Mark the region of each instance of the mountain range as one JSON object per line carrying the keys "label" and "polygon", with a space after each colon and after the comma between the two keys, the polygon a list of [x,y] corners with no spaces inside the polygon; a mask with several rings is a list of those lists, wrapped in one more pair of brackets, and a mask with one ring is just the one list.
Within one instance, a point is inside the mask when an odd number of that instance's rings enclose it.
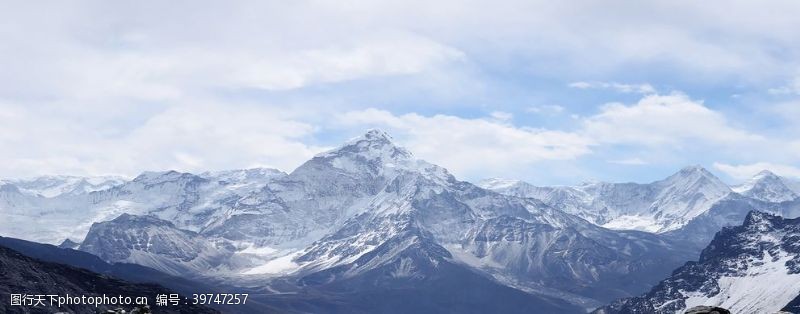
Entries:
{"label": "mountain range", "polygon": [[445,169],[419,159],[384,132],[375,129],[338,147],[315,156],[290,173],[269,169],[249,169],[195,174],[172,171],[144,173],[131,180],[108,181],[86,178],[84,182],[107,182],[100,188],[59,188],[74,180],[32,187],[11,179],[0,182],[0,235],[54,244],[90,253],[111,264],[137,264],[167,275],[256,291],[256,300],[282,312],[504,312],[529,312],[532,307],[543,313],[583,313],[618,299],[644,294],[686,262],[696,258],[722,228],[742,224],[753,210],[794,218],[800,211],[797,184],[764,171],[743,185],[730,187],[700,166],[690,166],[665,179],[650,183],[589,183],[571,187],[539,187],[518,181],[493,179],[474,184],[458,180]]}
{"label": "mountain range", "polygon": [[617,183],[595,182],[572,186],[539,187],[518,180],[490,179],[480,181],[480,186],[503,194],[542,200],[546,204],[585,219],[597,225],[616,230],[640,230],[658,234],[675,241],[688,244],[699,251],[707,245],[716,232],[727,226],[740,225],[750,211],[757,210],[791,218],[800,216],[800,189],[796,181],[778,176],[768,171],[762,171],[742,185],[728,186],[707,170],[698,166],[691,166],[682,169],[668,178],[650,183]]}

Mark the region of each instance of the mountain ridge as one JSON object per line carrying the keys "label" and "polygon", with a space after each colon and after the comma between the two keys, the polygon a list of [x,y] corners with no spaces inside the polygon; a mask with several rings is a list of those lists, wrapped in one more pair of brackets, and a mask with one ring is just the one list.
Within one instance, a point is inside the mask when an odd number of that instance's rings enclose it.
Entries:
{"label": "mountain ridge", "polygon": [[699,305],[719,306],[730,310],[734,313],[774,313],[790,305],[800,294],[800,219],[788,219],[752,210],[746,217],[742,225],[722,229],[702,252],[697,262],[689,262],[674,271],[672,275],[658,284],[649,292],[641,296],[617,301],[594,312],[598,314],[647,313],[682,313],[683,310]]}
{"label": "mountain ridge", "polygon": [[[646,184],[587,183],[577,187],[549,187],[538,190],[548,199],[489,190],[457,179],[444,168],[418,159],[384,132],[374,129],[333,149],[316,155],[289,173],[265,169],[230,170],[196,174],[173,171],[143,173],[132,180],[102,191],[52,198],[22,198],[41,222],[52,222],[53,235],[70,222],[65,238],[81,239],[79,248],[102,257],[104,261],[137,263],[166,273],[263,288],[264,299],[291,307],[316,309],[334,299],[344,311],[364,310],[353,303],[374,292],[384,296],[403,295],[436,307],[455,305],[403,289],[414,283],[449,289],[462,279],[467,296],[483,290],[477,283],[489,286],[492,294],[513,296],[522,304],[548,304],[573,313],[577,308],[593,308],[616,299],[642,294],[699,251],[685,245],[687,235],[672,235],[675,226],[687,226],[722,201],[737,194],[702,167],[690,166],[665,179]],[[647,213],[650,218],[662,218],[663,234],[603,228],[610,220],[634,213]],[[609,221],[599,226],[562,204],[591,205]],[[476,298],[475,308],[491,309],[490,299]],[[704,224],[703,230],[731,223],[727,220]],[[610,205],[617,205],[642,212],[612,211]],[[6,192],[12,200],[21,194],[10,185]],[[386,304],[370,303],[370,310],[382,309]],[[512,186],[519,183],[495,182],[495,186]],[[752,203],[757,207],[774,206],[770,203]],[[603,202],[593,200],[597,195],[609,198]],[[278,296],[300,293],[295,299]],[[37,212],[39,207],[47,205],[49,210]],[[352,294],[342,294],[350,284]]]}

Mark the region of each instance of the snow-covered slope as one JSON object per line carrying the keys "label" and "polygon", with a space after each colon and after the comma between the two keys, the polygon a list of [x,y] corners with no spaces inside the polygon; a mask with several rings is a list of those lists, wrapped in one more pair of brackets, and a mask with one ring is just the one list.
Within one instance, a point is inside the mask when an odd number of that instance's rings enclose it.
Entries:
{"label": "snow-covered slope", "polygon": [[[55,244],[66,238],[82,241],[80,248],[109,260],[139,263],[171,273],[191,273],[267,287],[267,291],[293,293],[308,288],[341,293],[330,289],[361,282],[360,291],[372,291],[371,285],[386,283],[387,295],[393,295],[398,287],[412,286],[426,279],[432,290],[468,279],[464,290],[474,295],[483,289],[477,283],[492,282],[492,293],[527,294],[558,308],[591,307],[615,298],[639,294],[688,258],[688,252],[657,235],[631,231],[615,231],[601,227],[535,199],[497,193],[454,178],[446,169],[415,158],[409,151],[395,144],[388,134],[373,129],[335,149],[318,155],[288,174],[271,171],[238,171],[197,174],[174,172],[147,172],[122,185],[86,194],[49,198],[37,197],[30,206],[13,211],[44,223],[31,226],[49,230],[14,229],[22,238],[41,237]],[[627,196],[638,195],[658,210],[666,208],[678,213],[721,192],[706,186],[716,183],[697,169],[651,190],[640,187],[609,188],[602,186],[586,187],[588,195],[610,195],[607,199],[623,203],[625,210],[644,201],[634,198],[628,205]],[[568,300],[571,306],[552,301]],[[673,210],[672,203],[684,206]]]}
{"label": "snow-covered slope", "polygon": [[609,183],[599,182],[587,183],[572,187],[538,187],[522,182],[502,184],[491,184],[495,182],[508,182],[498,180],[484,181],[484,187],[504,194],[539,199],[552,206],[607,228],[625,230],[637,230],[661,233],[677,229],[707,210],[716,202],[731,192],[728,186],[702,167],[690,166],[665,179],[647,184],[627,183]]}
{"label": "snow-covered slope", "polygon": [[102,176],[86,177],[58,175],[42,176],[29,179],[23,179],[1,180],[6,183],[16,185],[22,192],[45,197],[55,197],[64,194],[83,194],[95,191],[104,190],[121,184],[125,182],[125,178],[114,176]]}
{"label": "snow-covered slope", "polygon": [[728,309],[733,313],[776,313],[800,295],[800,219],[787,219],[755,211],[749,214],[741,226],[723,229],[702,253],[698,262],[690,262],[678,269],[644,296],[621,300],[601,309],[596,313],[682,313],[686,309],[699,305],[721,306]]}
{"label": "snow-covered slope", "polygon": [[733,187],[734,192],[714,203],[708,210],[694,218],[681,228],[668,232],[664,235],[675,240],[702,248],[706,246],[716,233],[724,227],[740,225],[750,211],[756,210],[788,218],[794,218],[800,216],[800,200],[797,193],[790,188],[792,181],[775,175],[768,171],[763,171],[743,185]]}
{"label": "snow-covered slope", "polygon": [[217,243],[196,233],[176,228],[172,223],[150,216],[136,216],[124,214],[112,220],[94,224],[78,249],[95,255],[110,263],[124,262],[137,264],[153,268],[166,273],[176,275],[197,274],[204,273],[209,275],[213,272],[236,262],[232,257],[235,248],[226,243]]}
{"label": "snow-covered slope", "polygon": [[[86,193],[64,193],[49,197],[24,191],[13,183],[0,184],[0,229],[3,235],[52,244],[56,244],[68,238],[78,241],[84,237],[93,223],[111,220],[124,213],[138,215],[149,214],[174,223],[182,229],[199,231],[216,219],[220,219],[244,197],[257,194],[269,181],[287,175],[275,169],[252,169],[207,173],[197,175],[173,171],[159,172],[146,172],[129,181],[100,190]],[[38,221],[34,225],[29,221]]]}
{"label": "snow-covered slope", "polygon": [[743,184],[733,187],[734,191],[743,195],[756,199],[768,202],[783,202],[792,200],[799,197],[792,182],[773,173],[765,169]]}
{"label": "snow-covered slope", "polygon": [[[656,236],[634,232],[617,232],[601,228],[535,200],[499,194],[456,179],[443,168],[416,159],[406,150],[395,145],[385,133],[373,131],[336,149],[317,156],[286,177],[270,184],[275,202],[283,204],[288,212],[301,211],[308,225],[324,220],[330,232],[297,252],[285,274],[307,278],[325,278],[304,283],[350,281],[372,274],[376,269],[393,269],[388,275],[398,277],[427,277],[425,271],[445,260],[480,272],[500,282],[534,294],[568,299],[574,303],[589,306],[608,299],[646,289],[659,274],[666,274],[670,265],[679,265],[687,255]],[[265,276],[275,276],[272,270],[279,265],[263,268]],[[245,273],[256,274],[262,269],[256,268]]]}

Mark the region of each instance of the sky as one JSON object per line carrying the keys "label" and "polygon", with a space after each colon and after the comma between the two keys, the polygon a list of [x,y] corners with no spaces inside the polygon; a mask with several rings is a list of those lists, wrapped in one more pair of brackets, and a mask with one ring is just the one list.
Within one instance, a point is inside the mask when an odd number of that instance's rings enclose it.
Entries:
{"label": "sky", "polygon": [[522,179],[537,184],[575,184],[590,180],[647,182],[660,179],[687,165],[702,165],[728,182],[741,182],[764,168],[788,177],[800,178],[800,18],[799,1],[336,1],[0,1],[0,174],[1,179],[53,174],[134,176],[146,170],[174,170],[194,172],[252,167],[273,167],[289,172],[306,160],[372,128],[384,129],[418,157],[445,167],[462,180],[495,177]]}

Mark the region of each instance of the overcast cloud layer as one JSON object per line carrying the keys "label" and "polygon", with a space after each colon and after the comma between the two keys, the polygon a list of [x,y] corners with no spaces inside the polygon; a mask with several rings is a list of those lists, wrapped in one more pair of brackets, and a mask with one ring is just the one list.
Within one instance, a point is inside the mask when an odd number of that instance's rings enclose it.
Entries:
{"label": "overcast cloud layer", "polygon": [[263,166],[289,171],[312,156],[374,127],[385,129],[418,156],[452,170],[459,178],[512,177],[542,184],[569,184],[585,180],[646,181],[660,178],[688,164],[702,164],[732,182],[740,181],[763,169],[800,178],[800,36],[800,1],[649,1],[574,2],[530,1],[483,2],[475,1],[237,1],[232,3],[193,1],[80,1],[43,3],[0,2],[0,178],[55,174],[116,174],[132,176],[146,170],[198,171]]}

